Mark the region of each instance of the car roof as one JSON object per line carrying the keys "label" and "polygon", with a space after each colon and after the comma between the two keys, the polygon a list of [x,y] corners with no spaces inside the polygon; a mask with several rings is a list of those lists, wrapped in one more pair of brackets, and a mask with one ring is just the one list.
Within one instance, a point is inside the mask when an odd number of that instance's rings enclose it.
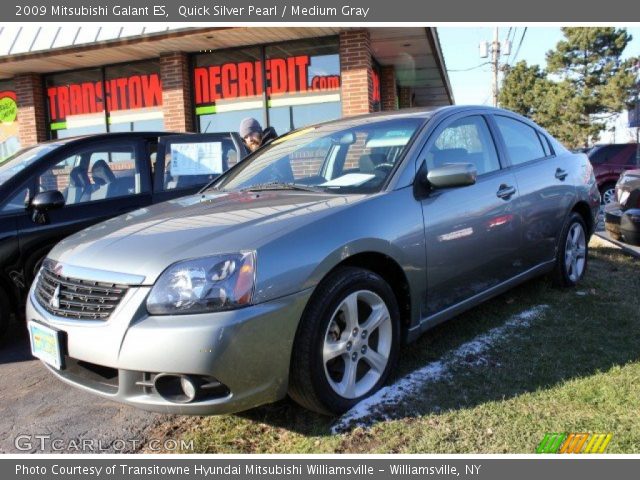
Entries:
{"label": "car roof", "polygon": [[[383,119],[384,118],[430,118],[439,113],[452,114],[465,112],[484,111],[491,111],[494,113],[508,114],[524,118],[527,118],[509,110],[500,108],[483,105],[448,105],[446,106],[424,107],[418,107],[406,108],[398,110],[381,111],[348,117],[349,120],[353,120],[377,118]],[[345,119],[344,117],[325,123],[330,123]]]}
{"label": "car roof", "polygon": [[135,137],[164,136],[169,135],[186,134],[183,132],[172,132],[150,131],[138,131],[136,132],[116,132],[92,134],[82,135],[50,140],[44,142],[40,142],[40,145],[47,144],[65,145],[77,141],[102,139],[107,140],[120,138]]}

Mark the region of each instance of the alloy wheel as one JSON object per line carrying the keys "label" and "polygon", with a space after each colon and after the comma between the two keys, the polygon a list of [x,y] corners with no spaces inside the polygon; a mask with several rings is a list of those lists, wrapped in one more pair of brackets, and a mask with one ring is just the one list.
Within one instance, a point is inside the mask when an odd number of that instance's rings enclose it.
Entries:
{"label": "alloy wheel", "polygon": [[322,356],[325,374],[329,384],[336,394],[348,399],[357,398],[367,393],[374,387],[385,371],[388,364],[391,351],[393,334],[391,317],[387,306],[380,296],[369,290],[360,290],[347,295],[334,312],[325,333]]}
{"label": "alloy wheel", "polygon": [[581,224],[576,222],[571,225],[567,235],[565,247],[565,266],[567,275],[572,282],[577,282],[583,274],[586,262],[586,236],[583,228]]}
{"label": "alloy wheel", "polygon": [[611,187],[613,188],[607,188],[602,194],[602,203],[605,205],[612,203],[615,201],[615,188]]}

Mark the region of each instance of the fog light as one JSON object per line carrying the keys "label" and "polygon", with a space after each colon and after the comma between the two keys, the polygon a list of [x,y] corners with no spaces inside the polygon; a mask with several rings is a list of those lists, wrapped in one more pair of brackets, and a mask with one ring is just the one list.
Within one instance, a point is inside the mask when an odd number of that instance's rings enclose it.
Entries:
{"label": "fog light", "polygon": [[187,376],[182,376],[180,381],[182,390],[188,402],[192,401],[195,399],[197,392],[197,388],[193,381]]}

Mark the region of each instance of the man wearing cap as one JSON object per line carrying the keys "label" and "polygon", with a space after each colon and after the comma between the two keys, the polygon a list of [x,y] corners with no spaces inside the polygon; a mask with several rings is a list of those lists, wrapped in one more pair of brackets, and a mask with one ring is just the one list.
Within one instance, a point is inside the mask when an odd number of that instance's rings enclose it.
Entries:
{"label": "man wearing cap", "polygon": [[249,117],[244,119],[243,119],[240,125],[239,132],[240,136],[249,150],[252,152],[265,145],[277,137],[277,133],[273,127],[269,127],[263,130],[259,122],[254,118]]}

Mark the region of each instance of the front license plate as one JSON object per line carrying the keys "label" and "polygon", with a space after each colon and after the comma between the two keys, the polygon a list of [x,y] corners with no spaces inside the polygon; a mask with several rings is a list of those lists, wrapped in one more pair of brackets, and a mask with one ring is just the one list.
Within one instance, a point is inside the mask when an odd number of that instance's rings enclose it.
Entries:
{"label": "front license plate", "polygon": [[61,337],[61,332],[41,324],[33,321],[29,321],[28,326],[32,355],[59,370],[62,368]]}

